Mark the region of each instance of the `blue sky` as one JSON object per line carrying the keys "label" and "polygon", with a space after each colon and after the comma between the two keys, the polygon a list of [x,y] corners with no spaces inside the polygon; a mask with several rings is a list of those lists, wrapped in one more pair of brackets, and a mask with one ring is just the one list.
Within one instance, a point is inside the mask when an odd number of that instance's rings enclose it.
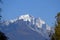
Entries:
{"label": "blue sky", "polygon": [[29,14],[35,17],[39,17],[46,22],[49,26],[53,26],[54,25],[55,17],[58,12],[60,12],[60,0],[3,0],[3,5],[1,5],[3,10],[2,12],[3,20],[15,19],[17,17],[24,14]]}

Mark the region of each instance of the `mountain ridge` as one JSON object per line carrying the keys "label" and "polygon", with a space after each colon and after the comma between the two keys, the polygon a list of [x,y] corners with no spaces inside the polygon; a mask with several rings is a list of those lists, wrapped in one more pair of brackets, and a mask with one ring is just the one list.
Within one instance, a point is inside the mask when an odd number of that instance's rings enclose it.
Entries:
{"label": "mountain ridge", "polygon": [[[37,32],[38,34],[40,34],[40,36],[44,37],[41,39],[46,38],[46,39],[50,39],[49,35],[50,35],[51,27],[49,27],[44,21],[39,18],[34,18],[33,16],[27,14],[26,15],[22,15],[18,17],[17,19],[14,19],[14,20],[9,20],[9,21],[6,21],[2,23],[4,24],[4,26],[6,26],[8,30],[10,29],[10,30],[13,30],[13,29],[15,30],[16,29],[17,30],[19,31],[19,30],[26,30],[26,31],[31,30],[34,31],[32,34]],[[3,29],[2,27],[1,28]],[[28,31],[31,32],[31,31]],[[27,29],[29,29],[27,30]],[[15,26],[15,27],[14,26]],[[17,27],[16,27],[17,26]],[[24,26],[25,26],[25,27]],[[4,27],[5,28],[5,27]],[[15,28],[15,29],[14,28]],[[6,29],[5,30],[6,30]],[[18,29],[19,29],[19,30]],[[37,35],[37,34],[36,34]]]}

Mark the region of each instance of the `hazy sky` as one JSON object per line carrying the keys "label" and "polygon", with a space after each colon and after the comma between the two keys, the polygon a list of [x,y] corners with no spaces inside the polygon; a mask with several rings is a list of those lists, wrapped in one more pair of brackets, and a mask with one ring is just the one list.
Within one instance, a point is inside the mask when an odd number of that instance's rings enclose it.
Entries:
{"label": "hazy sky", "polygon": [[39,17],[47,23],[48,25],[53,26],[53,24],[55,20],[55,16],[59,11],[60,13],[60,0],[3,0],[3,5],[1,5],[3,9],[2,14],[4,20],[14,19],[19,16],[21,15],[28,14],[29,14],[35,17]]}

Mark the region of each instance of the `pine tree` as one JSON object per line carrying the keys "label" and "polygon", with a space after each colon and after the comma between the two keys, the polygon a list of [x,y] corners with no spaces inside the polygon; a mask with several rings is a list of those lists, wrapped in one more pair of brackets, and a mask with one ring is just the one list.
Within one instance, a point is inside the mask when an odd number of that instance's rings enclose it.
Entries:
{"label": "pine tree", "polygon": [[55,29],[55,33],[52,35],[52,39],[50,40],[60,40],[60,12],[59,12],[56,17]]}

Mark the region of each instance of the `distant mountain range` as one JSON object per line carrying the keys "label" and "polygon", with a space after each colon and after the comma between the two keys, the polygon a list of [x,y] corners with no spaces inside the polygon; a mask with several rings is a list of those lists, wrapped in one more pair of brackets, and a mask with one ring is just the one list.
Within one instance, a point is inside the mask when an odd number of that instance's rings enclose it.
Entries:
{"label": "distant mountain range", "polygon": [[10,40],[50,40],[50,37],[52,32],[52,28],[45,23],[44,21],[39,18],[35,18],[32,16],[28,14],[24,15],[22,15],[15,19],[7,21],[3,21],[0,25],[0,31],[3,31],[9,39]]}

